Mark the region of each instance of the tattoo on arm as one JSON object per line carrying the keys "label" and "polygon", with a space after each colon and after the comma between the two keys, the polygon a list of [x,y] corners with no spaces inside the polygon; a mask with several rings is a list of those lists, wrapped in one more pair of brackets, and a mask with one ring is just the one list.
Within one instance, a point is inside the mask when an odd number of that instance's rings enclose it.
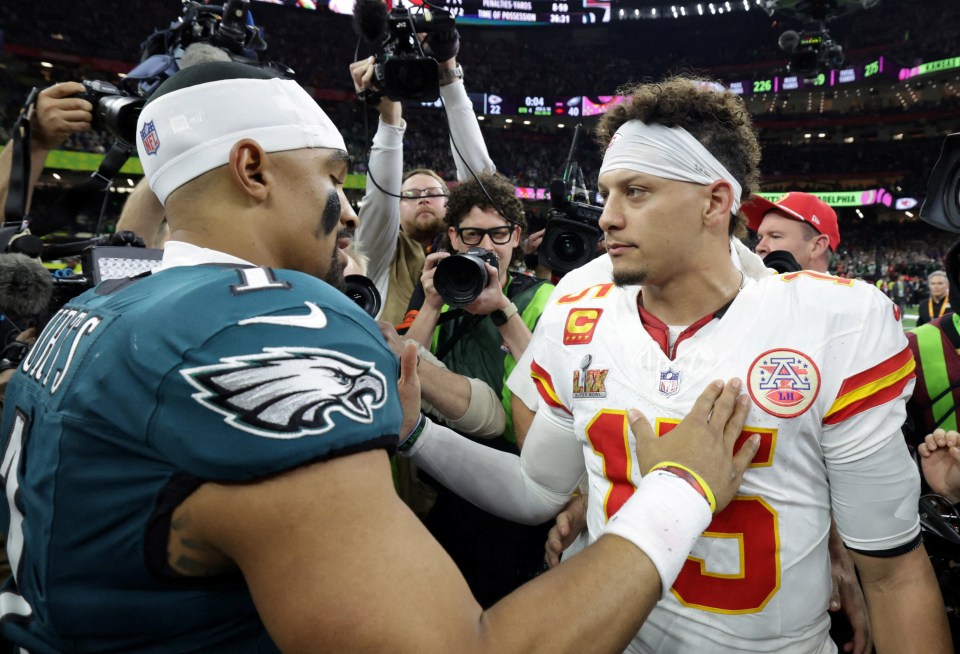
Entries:
{"label": "tattoo on arm", "polygon": [[176,511],[171,521],[168,543],[168,563],[172,569],[182,575],[192,577],[208,577],[232,573],[237,569],[234,563],[223,554],[200,539],[193,532],[192,518],[188,510]]}

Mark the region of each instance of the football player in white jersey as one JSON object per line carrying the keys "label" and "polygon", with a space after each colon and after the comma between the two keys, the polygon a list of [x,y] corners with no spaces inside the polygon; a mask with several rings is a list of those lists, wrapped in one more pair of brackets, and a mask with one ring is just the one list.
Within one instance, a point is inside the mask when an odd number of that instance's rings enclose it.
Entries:
{"label": "football player in white jersey", "polygon": [[[588,526],[591,536],[622,529],[621,513],[641,478],[651,473],[632,454],[630,407],[639,407],[659,435],[667,434],[694,405],[695,396],[712,377],[740,377],[752,403],[742,437],[762,440],[738,496],[704,531],[672,588],[663,597],[627,651],[636,652],[836,652],[828,635],[830,582],[827,542],[831,512],[864,582],[878,652],[948,652],[950,647],[942,600],[920,538],[917,504],[920,480],[899,431],[913,383],[913,363],[896,308],[872,286],[808,271],[753,280],[732,263],[728,239],[740,228],[739,205],[756,187],[759,150],[748,113],[738,97],[702,82],[674,77],[659,84],[640,85],[601,121],[600,133],[607,146],[599,182],[606,201],[602,220],[615,283],[595,285],[561,298],[541,319],[543,335],[534,351],[533,372],[542,399],[520,457],[483,452],[443,429],[430,427],[408,451],[432,475],[486,509],[514,520],[538,521],[564,504],[586,474],[589,492]],[[689,479],[689,470],[667,465],[668,473]]]}

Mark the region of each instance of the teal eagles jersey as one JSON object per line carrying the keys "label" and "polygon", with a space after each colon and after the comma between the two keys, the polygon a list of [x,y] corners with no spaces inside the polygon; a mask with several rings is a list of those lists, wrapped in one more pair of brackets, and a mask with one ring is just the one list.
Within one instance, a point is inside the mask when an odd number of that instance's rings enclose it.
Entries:
{"label": "teal eagles jersey", "polygon": [[292,271],[206,265],[174,268],[134,280],[107,282],[77,298],[55,315],[10,382],[4,404],[2,473],[8,505],[5,510],[6,545],[14,574],[0,596],[3,636],[32,652],[105,652],[275,651],[240,575],[201,579],[180,577],[167,566],[166,549],[171,512],[205,481],[247,482],[309,463],[370,449],[395,447],[402,417],[396,387],[399,366],[373,321],[344,295],[317,279]]}

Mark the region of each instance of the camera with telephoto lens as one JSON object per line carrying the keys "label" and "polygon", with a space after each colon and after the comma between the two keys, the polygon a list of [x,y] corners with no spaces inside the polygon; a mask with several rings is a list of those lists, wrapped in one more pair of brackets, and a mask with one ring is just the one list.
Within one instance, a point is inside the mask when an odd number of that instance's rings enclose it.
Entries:
{"label": "camera with telephoto lens", "polygon": [[471,247],[467,252],[454,254],[440,261],[437,265],[434,278],[434,286],[446,303],[454,307],[465,306],[475,301],[489,282],[489,277],[485,264],[498,268],[499,259],[496,253],[480,247]]}
{"label": "camera with telephoto lens", "polygon": [[74,96],[89,101],[93,106],[92,129],[106,131],[128,147],[135,147],[137,121],[146,99],[138,95],[132,95],[108,82],[96,80],[88,80],[81,82],[85,88],[84,93]]}
{"label": "camera with telephoto lens", "polygon": [[583,266],[594,258],[600,240],[603,234],[598,224],[603,208],[583,201],[587,199],[584,193],[569,193],[564,182],[556,179],[550,186],[552,208],[548,214],[544,236],[540,248],[539,262],[553,271],[562,274]]}
{"label": "camera with telephoto lens", "polygon": [[381,308],[381,296],[373,281],[365,276],[357,274],[347,275],[344,279],[344,287],[343,292],[369,316],[375,319]]}
{"label": "camera with telephoto lens", "polygon": [[[449,12],[441,9],[430,8],[414,13],[399,4],[387,12],[382,0],[357,0],[354,11],[356,28],[362,37],[377,50],[374,65],[374,85],[385,96],[394,101],[407,100],[422,102],[436,101],[439,97],[439,69],[435,58],[425,56],[417,34],[440,35],[455,33],[455,21]],[[369,94],[368,101],[379,100],[379,94]]]}

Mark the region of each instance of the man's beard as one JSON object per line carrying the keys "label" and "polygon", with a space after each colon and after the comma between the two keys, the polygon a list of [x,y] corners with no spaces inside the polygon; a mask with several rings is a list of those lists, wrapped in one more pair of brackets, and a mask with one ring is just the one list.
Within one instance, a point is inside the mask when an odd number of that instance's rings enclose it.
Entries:
{"label": "man's beard", "polygon": [[346,289],[344,277],[344,270],[346,266],[345,259],[341,259],[340,255],[340,251],[335,241],[331,256],[331,261],[328,269],[323,277],[323,280],[338,290],[342,292]]}
{"label": "man's beard", "polygon": [[613,281],[618,287],[638,285],[642,285],[647,277],[647,273],[642,270],[630,270],[620,271],[614,270],[613,275]]}
{"label": "man's beard", "polygon": [[[431,210],[427,210],[416,214],[410,224],[410,230],[404,230],[411,239],[418,241],[426,241],[434,239],[440,233],[444,231],[445,224],[443,218]],[[429,225],[422,225],[421,215],[429,215],[431,218]]]}

